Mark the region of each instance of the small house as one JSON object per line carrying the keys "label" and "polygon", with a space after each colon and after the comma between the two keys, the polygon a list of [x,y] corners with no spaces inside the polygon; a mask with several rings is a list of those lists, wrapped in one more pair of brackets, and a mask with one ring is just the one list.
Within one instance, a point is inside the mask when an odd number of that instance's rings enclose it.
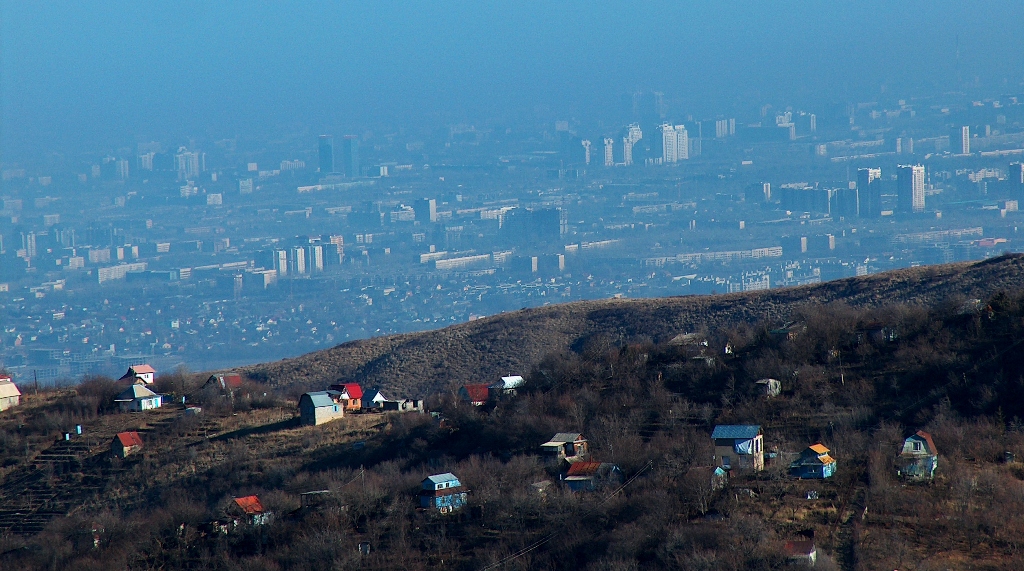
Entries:
{"label": "small house", "polygon": [[580,433],[556,433],[550,440],[540,446],[543,458],[550,462],[556,462],[565,460],[571,463],[587,458],[589,454],[588,443],[587,439]]}
{"label": "small house", "polygon": [[572,492],[592,491],[610,485],[622,483],[621,471],[616,464],[587,461],[579,461],[572,464],[563,479],[566,485]]}
{"label": "small house", "polygon": [[462,386],[459,390],[459,397],[463,400],[474,406],[481,406],[487,403],[490,398],[490,389],[488,384],[472,384]]}
{"label": "small house", "polygon": [[328,390],[337,392],[335,399],[343,405],[346,411],[359,411],[362,407],[363,391],[359,384],[356,383],[332,384]]}
{"label": "small house", "polygon": [[930,433],[920,430],[905,439],[902,450],[897,459],[897,472],[899,476],[912,481],[929,481],[933,479],[937,464],[937,450]]}
{"label": "small house", "polygon": [[155,369],[147,364],[140,364],[129,367],[128,370],[119,380],[127,380],[133,382],[140,381],[145,384],[153,384],[155,380]]}
{"label": "small house", "polygon": [[836,461],[830,454],[830,450],[819,442],[810,446],[801,453],[800,457],[790,464],[790,476],[805,479],[822,479],[831,477],[835,473]]}
{"label": "small house", "polygon": [[20,404],[21,393],[17,386],[12,381],[11,377],[7,376],[0,376],[0,411],[6,410]]}
{"label": "small house", "polygon": [[765,378],[755,381],[755,384],[761,385],[760,391],[768,398],[772,398],[779,395],[781,392],[781,383],[779,380],[770,378]]}
{"label": "small house", "polygon": [[230,393],[242,387],[242,379],[241,374],[233,373],[223,374],[211,375],[204,384],[202,388],[211,387],[216,387],[223,392]]}
{"label": "small house", "polygon": [[715,450],[715,465],[726,470],[740,470],[759,471],[764,469],[763,434],[759,425],[716,425],[712,434]]}
{"label": "small house", "polygon": [[815,565],[817,556],[815,544],[813,540],[806,539],[802,540],[795,540],[787,541],[784,546],[784,551],[789,558],[791,562],[811,567]]}
{"label": "small house", "polygon": [[344,406],[333,399],[327,391],[305,392],[299,400],[300,423],[305,426],[316,426],[344,417]]}
{"label": "small house", "polygon": [[405,399],[400,400],[390,401],[383,401],[380,408],[387,412],[399,412],[403,413],[408,412],[424,412],[424,407],[423,400]]}
{"label": "small house", "polygon": [[375,387],[364,392],[362,400],[362,406],[366,409],[378,409],[382,408],[382,403],[389,400]]}
{"label": "small house", "polygon": [[154,392],[147,387],[141,384],[134,384],[118,394],[115,400],[122,412],[139,412],[159,408],[162,406],[162,396]]}
{"label": "small house", "polygon": [[134,431],[118,433],[113,439],[111,443],[111,451],[113,455],[120,458],[124,458],[140,450],[143,445],[140,435]]}
{"label": "small house", "polygon": [[434,510],[444,514],[452,512],[462,508],[467,502],[468,493],[463,487],[460,480],[452,472],[429,476],[422,481],[419,495],[421,508]]}
{"label": "small house", "polygon": [[269,524],[273,518],[273,513],[266,510],[257,496],[253,495],[250,496],[235,498],[229,510],[245,518],[245,522],[252,526],[259,526]]}
{"label": "small house", "polygon": [[497,396],[514,396],[519,388],[523,385],[524,381],[523,377],[518,375],[501,377],[500,381],[490,385],[489,389],[492,395]]}

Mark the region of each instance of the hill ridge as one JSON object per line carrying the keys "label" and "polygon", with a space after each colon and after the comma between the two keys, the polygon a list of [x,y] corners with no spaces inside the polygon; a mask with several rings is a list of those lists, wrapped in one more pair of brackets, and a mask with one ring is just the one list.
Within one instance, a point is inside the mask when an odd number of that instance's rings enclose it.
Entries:
{"label": "hill ridge", "polygon": [[357,340],[294,358],[240,368],[250,377],[297,391],[319,388],[334,381],[359,382],[366,386],[378,386],[388,395],[423,397],[460,384],[487,381],[509,373],[524,374],[548,353],[567,350],[598,335],[620,343],[643,339],[660,341],[682,332],[721,327],[739,322],[780,321],[792,315],[796,309],[808,305],[842,302],[854,307],[872,307],[898,303],[931,304],[954,298],[984,298],[1000,290],[1024,288],[1024,254],[1007,254],[982,261],[909,268],[809,285],[752,292],[697,296],[579,301],[508,312],[434,330]]}

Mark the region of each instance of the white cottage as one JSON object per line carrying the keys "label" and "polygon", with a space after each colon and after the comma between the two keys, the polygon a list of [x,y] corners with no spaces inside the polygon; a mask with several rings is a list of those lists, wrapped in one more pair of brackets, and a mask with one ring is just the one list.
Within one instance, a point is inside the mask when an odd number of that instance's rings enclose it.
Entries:
{"label": "white cottage", "polygon": [[158,408],[162,406],[162,396],[154,392],[142,384],[134,384],[122,392],[114,399],[119,405],[121,412],[139,412]]}
{"label": "white cottage", "polygon": [[19,405],[21,393],[17,386],[13,383],[11,377],[7,376],[0,376],[0,411]]}

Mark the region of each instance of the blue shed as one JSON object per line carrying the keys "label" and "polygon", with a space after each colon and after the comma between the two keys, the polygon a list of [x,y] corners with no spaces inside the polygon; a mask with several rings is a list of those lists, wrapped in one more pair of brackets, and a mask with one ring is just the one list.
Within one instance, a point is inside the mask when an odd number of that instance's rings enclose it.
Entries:
{"label": "blue shed", "polygon": [[463,488],[460,480],[451,472],[429,476],[422,481],[420,494],[420,507],[427,509],[435,510],[441,513],[450,513],[463,507],[467,502],[467,491]]}
{"label": "blue shed", "polygon": [[798,459],[790,464],[790,473],[793,477],[812,479],[818,479],[829,478],[834,474],[836,466],[836,460],[830,456],[830,450],[821,443],[816,443],[803,451]]}

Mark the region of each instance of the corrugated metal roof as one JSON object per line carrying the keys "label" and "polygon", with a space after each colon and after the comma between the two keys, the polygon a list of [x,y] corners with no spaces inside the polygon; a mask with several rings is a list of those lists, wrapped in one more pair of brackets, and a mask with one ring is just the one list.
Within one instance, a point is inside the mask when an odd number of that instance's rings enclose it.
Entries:
{"label": "corrugated metal roof", "polygon": [[355,383],[346,383],[344,385],[345,389],[348,394],[350,399],[361,399],[363,396],[363,391],[359,384]]}
{"label": "corrugated metal roof", "polygon": [[932,437],[929,433],[922,430],[919,430],[914,434],[924,440],[927,445],[929,453],[933,454],[937,454],[937,449],[932,439]]}
{"label": "corrugated metal roof", "polygon": [[819,454],[827,454],[831,451],[821,443],[817,443],[808,447],[809,449]]}
{"label": "corrugated metal roof", "polygon": [[121,401],[125,401],[125,402],[134,400],[138,398],[146,398],[159,396],[157,394],[143,385],[135,384],[125,390],[116,397],[115,402]]}
{"label": "corrugated metal roof", "polygon": [[835,462],[835,460],[831,456],[827,454],[822,454],[824,455],[819,456],[819,460],[824,464],[830,464]]}
{"label": "corrugated metal roof", "polygon": [[129,368],[137,374],[150,373],[156,373],[155,369],[151,366],[147,364],[143,364],[139,365],[135,365]]}
{"label": "corrugated metal roof", "polygon": [[117,434],[116,437],[124,447],[141,446],[143,443],[140,436],[137,432],[132,431],[130,432],[122,432]]}
{"label": "corrugated metal roof", "polygon": [[234,499],[235,504],[240,508],[248,515],[256,515],[261,514],[265,511],[260,500],[257,496],[253,495]]}
{"label": "corrugated metal roof", "polygon": [[549,443],[570,443],[574,442],[578,440],[583,440],[583,435],[580,433],[557,433],[550,439]]}
{"label": "corrugated metal roof", "polygon": [[483,402],[489,400],[489,386],[485,384],[473,384],[471,385],[466,385],[463,387],[469,399],[473,402]]}
{"label": "corrugated metal roof", "polygon": [[761,430],[759,425],[717,425],[714,429],[711,437],[714,439],[750,439],[755,437],[759,434]]}
{"label": "corrugated metal roof", "polygon": [[579,461],[571,465],[567,473],[567,476],[589,476],[595,474],[601,466],[602,462],[590,461]]}
{"label": "corrugated metal roof", "polygon": [[312,403],[315,408],[328,407],[333,407],[336,403],[331,398],[327,391],[318,391],[316,392],[310,392],[303,395],[309,397]]}
{"label": "corrugated metal roof", "polygon": [[424,480],[428,480],[435,484],[443,483],[444,482],[457,481],[459,480],[454,474],[450,473],[443,473],[429,476]]}

